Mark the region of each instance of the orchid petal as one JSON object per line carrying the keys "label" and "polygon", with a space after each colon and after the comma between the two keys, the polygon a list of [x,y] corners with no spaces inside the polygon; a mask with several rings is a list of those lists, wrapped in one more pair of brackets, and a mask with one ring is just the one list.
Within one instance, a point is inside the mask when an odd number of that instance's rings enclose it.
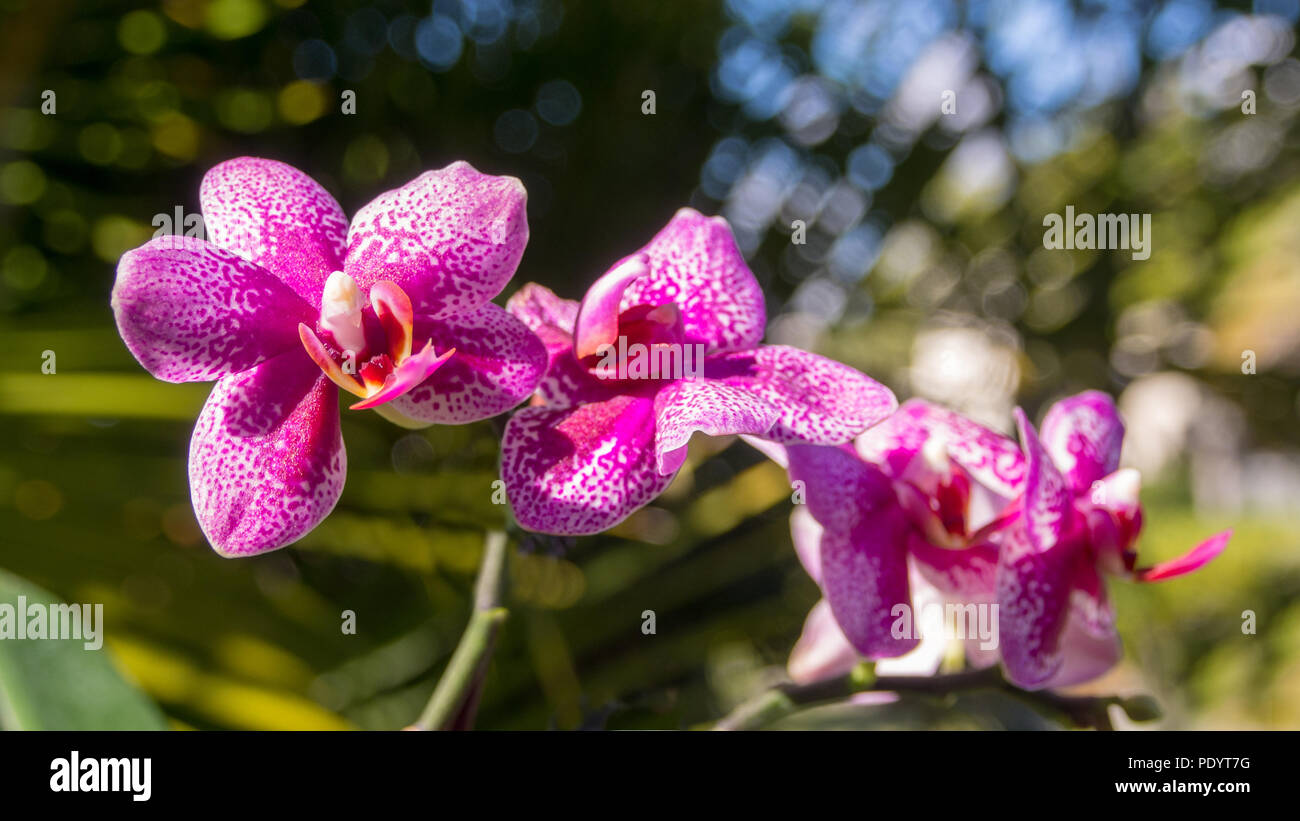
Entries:
{"label": "orchid petal", "polygon": [[[920,628],[921,638],[915,648],[900,656],[876,660],[875,673],[879,676],[932,676],[938,671],[946,655],[951,639],[944,617],[947,599],[939,589],[930,583],[913,565],[910,575],[910,594],[912,606],[913,629]],[[968,645],[975,642],[968,640]]]}
{"label": "orchid petal", "polygon": [[649,272],[643,255],[636,255],[622,261],[596,281],[588,290],[582,301],[576,317],[574,331],[574,353],[580,359],[598,353],[604,346],[615,344],[619,334],[620,304],[629,285]]}
{"label": "orchid petal", "polygon": [[824,528],[820,545],[821,586],[839,625],[854,648],[868,660],[902,655],[916,646],[917,640],[909,635],[894,637],[892,629],[898,606],[910,607],[906,542],[907,526],[888,479],[877,467],[861,461],[847,449],[809,446],[788,447],[791,479],[805,482],[808,510]]}
{"label": "orchid petal", "polygon": [[355,395],[365,397],[364,387],[357,378],[346,373],[341,366],[331,355],[314,331],[305,322],[298,325],[300,340],[309,357],[333,383]]}
{"label": "orchid petal", "polygon": [[623,293],[622,310],[640,304],[656,306],[673,302],[680,308],[686,344],[705,344],[708,354],[754,348],[762,338],[766,319],[763,293],[736,244],[729,226],[721,217],[708,217],[685,207],[634,257],[644,255],[649,274],[631,282]]}
{"label": "orchid petal", "polygon": [[820,546],[824,528],[808,510],[806,504],[795,505],[790,517],[790,525],[793,545],[797,556],[805,570],[815,583],[821,584],[821,553]]}
{"label": "orchid petal", "polygon": [[1061,666],[1042,686],[1047,687],[1060,687],[1071,686],[1097,678],[1112,668],[1122,657],[1122,645],[1117,629],[1114,609],[1109,600],[1101,575],[1086,563],[1080,562],[1075,568],[1071,577],[1068,611],[1058,642]]}
{"label": "orchid petal", "polygon": [[1233,530],[1227,530],[1204,540],[1182,556],[1137,571],[1137,580],[1144,582],[1163,581],[1193,572],[1216,558],[1225,548],[1232,535]]}
{"label": "orchid petal", "polygon": [[1027,468],[1024,501],[1024,511],[1030,543],[1039,552],[1050,550],[1065,538],[1071,524],[1072,498],[1069,486],[1052,461],[1040,442],[1034,428],[1022,410],[1017,407],[1015,416],[1025,448]]}
{"label": "orchid petal", "polygon": [[897,407],[896,399],[889,389],[854,369],[829,359],[787,346],[763,346],[753,350],[718,357],[705,361],[705,376],[750,392],[775,406],[781,415],[765,437],[779,443],[826,445],[847,443],[867,428],[887,418]]}
{"label": "orchid petal", "polygon": [[832,445],[845,443],[865,429],[887,418],[897,407],[897,401],[889,389],[852,368],[824,357],[787,346],[762,346],[754,350],[726,355],[706,362],[706,375],[755,393],[775,405],[781,416],[767,436],[778,443]]}
{"label": "orchid petal", "polygon": [[413,347],[412,327],[414,319],[413,309],[409,297],[394,283],[387,281],[381,281],[373,284],[370,289],[370,303],[380,323],[389,344],[388,355],[396,362],[401,362],[411,355]]}
{"label": "orchid petal", "polygon": [[532,331],[543,341],[552,360],[560,353],[569,354],[572,349],[572,339],[580,302],[559,298],[554,292],[544,286],[529,282],[507,300],[506,309]]}
{"label": "orchid petal", "polygon": [[319,309],[323,285],[330,273],[340,268],[345,252],[348,220],[335,199],[310,176],[283,162],[242,156],[219,164],[209,170],[202,181],[200,195],[205,228],[213,243],[259,265],[274,274],[314,308]]}
{"label": "orchid petal", "polygon": [[407,394],[416,386],[424,382],[456,353],[456,348],[447,349],[443,354],[436,353],[433,343],[429,341],[421,351],[403,361],[386,377],[382,386],[376,393],[350,406],[350,410],[360,410],[374,408]]}
{"label": "orchid petal", "polygon": [[313,308],[268,271],[229,252],[201,240],[159,237],[121,256],[112,295],[112,306],[121,336],[136,359],[157,378],[171,382],[209,381],[247,369],[298,346],[297,323],[315,321]]}
{"label": "orchid petal", "polygon": [[223,556],[245,556],[272,550],[300,539],[329,514],[341,494],[347,466],[339,423],[337,392],[301,350],[293,350],[241,373],[223,378],[214,388],[197,421],[190,444],[189,473],[192,499],[198,522],[214,549]]}
{"label": "orchid petal", "polygon": [[390,405],[405,417],[427,423],[462,424],[493,417],[516,406],[534,391],[546,368],[546,351],[540,340],[520,321],[500,307],[488,302],[474,311],[440,320],[418,317],[415,321],[415,339],[430,339],[437,348],[455,347],[457,355],[408,393],[393,400]]}
{"label": "orchid petal", "polygon": [[692,434],[697,431],[713,436],[736,434],[765,434],[778,419],[778,411],[771,404],[747,391],[717,381],[702,380],[679,380],[659,391],[655,398],[656,432],[655,443],[657,466],[661,474],[673,474],[680,468],[687,455],[687,446]]}
{"label": "orchid petal", "polygon": [[381,280],[391,280],[410,297],[415,313],[439,319],[478,309],[499,293],[516,270],[528,238],[525,190],[517,178],[482,174],[466,162],[456,162],[441,170],[426,172],[402,187],[380,195],[357,213],[348,232],[345,269],[364,290]]}
{"label": "orchid petal", "polygon": [[1025,466],[1023,454],[1014,441],[952,411],[919,399],[908,399],[893,415],[863,433],[855,443],[859,454],[865,459],[881,465],[891,477],[899,477],[931,437],[940,437],[950,458],[964,469],[980,484],[1002,497],[1009,498],[1019,495],[1024,486]]}
{"label": "orchid petal", "polygon": [[961,549],[948,549],[932,545],[913,532],[909,541],[909,550],[917,565],[919,573],[946,595],[964,601],[992,601],[995,592],[998,561],[998,548],[989,542],[975,544]]}
{"label": "orchid petal", "polygon": [[1053,405],[1043,421],[1041,438],[1044,447],[1065,475],[1075,494],[1083,493],[1096,481],[1112,473],[1118,468],[1124,432],[1124,427],[1111,397],[1098,391],[1088,391],[1061,400]]}
{"label": "orchid petal", "polygon": [[1058,640],[1069,612],[1070,594],[1070,579],[1078,558],[1078,552],[1072,544],[1061,543],[1047,549],[1038,549],[1024,525],[1007,530],[1002,546],[997,576],[999,635],[1003,665],[1009,679],[1018,686],[1027,689],[1038,689],[1045,686],[1064,664]]}
{"label": "orchid petal", "polygon": [[534,402],[560,407],[566,407],[590,401],[603,401],[617,395],[616,386],[591,374],[574,356],[572,343],[579,303],[562,299],[543,286],[529,282],[507,302],[507,309],[537,335],[546,348],[548,357],[546,373],[539,383]]}
{"label": "orchid petal", "polygon": [[653,398],[621,395],[572,408],[526,407],[513,414],[503,435],[501,474],[517,521],[526,529],[536,532],[569,535],[597,534],[617,524],[664,491],[674,477],[659,473],[654,456],[655,419]]}
{"label": "orchid petal", "polygon": [[845,636],[835,619],[828,602],[823,598],[809,611],[800,636],[791,652],[787,666],[788,675],[797,684],[807,684],[849,673],[862,659]]}

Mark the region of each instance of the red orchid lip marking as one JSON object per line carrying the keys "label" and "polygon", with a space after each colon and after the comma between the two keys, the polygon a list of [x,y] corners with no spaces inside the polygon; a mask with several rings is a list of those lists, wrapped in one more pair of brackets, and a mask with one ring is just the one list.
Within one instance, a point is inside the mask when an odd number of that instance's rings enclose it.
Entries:
{"label": "red orchid lip marking", "polygon": [[[332,344],[326,344],[316,330],[299,323],[299,336],[308,354],[328,378],[341,388],[362,399],[349,407],[358,410],[375,408],[405,394],[423,382],[455,353],[454,347],[437,354],[430,339],[418,353],[412,354],[414,312],[409,298],[399,286],[389,281],[376,282],[369,290],[369,306],[365,305],[355,281],[344,272],[332,272],[325,285],[318,328]],[[367,324],[365,311],[368,306],[376,322]]]}

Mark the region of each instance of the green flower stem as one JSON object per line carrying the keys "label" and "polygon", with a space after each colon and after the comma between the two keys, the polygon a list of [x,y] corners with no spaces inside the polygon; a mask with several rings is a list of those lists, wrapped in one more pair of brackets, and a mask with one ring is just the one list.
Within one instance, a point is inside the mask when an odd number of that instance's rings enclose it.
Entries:
{"label": "green flower stem", "polygon": [[872,676],[859,669],[842,676],[802,685],[787,682],[761,693],[742,704],[713,725],[714,730],[747,730],[760,729],[809,705],[840,701],[860,692],[907,692],[940,695],[961,691],[984,689],[1001,690],[1037,706],[1062,715],[1078,726],[1106,730],[1112,729],[1107,708],[1114,703],[1120,705],[1133,721],[1145,721],[1160,717],[1158,708],[1149,697],[1125,698],[1114,697],[1065,696],[1048,691],[1028,691],[1019,689],[1006,681],[996,666],[986,669],[931,676]]}
{"label": "green flower stem", "polygon": [[503,531],[492,531],[487,534],[483,558],[476,583],[474,609],[468,624],[445,670],[414,728],[424,730],[436,730],[467,727],[471,725],[482,681],[490,661],[500,627],[506,620],[509,612],[500,603],[506,564],[507,537]]}

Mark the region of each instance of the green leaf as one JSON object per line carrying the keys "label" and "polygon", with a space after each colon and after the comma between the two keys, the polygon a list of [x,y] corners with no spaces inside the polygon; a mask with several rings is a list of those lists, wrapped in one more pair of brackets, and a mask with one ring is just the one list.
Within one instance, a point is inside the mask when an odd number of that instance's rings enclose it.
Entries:
{"label": "green leaf", "polygon": [[[0,728],[8,730],[149,730],[168,729],[163,715],[149,699],[121,676],[105,648],[86,649],[83,639],[30,639],[0,638]],[[19,596],[25,597],[25,605],[59,603],[59,598],[20,578],[0,570],[0,604],[17,609]],[[104,627],[102,621],[97,625],[101,638]]]}

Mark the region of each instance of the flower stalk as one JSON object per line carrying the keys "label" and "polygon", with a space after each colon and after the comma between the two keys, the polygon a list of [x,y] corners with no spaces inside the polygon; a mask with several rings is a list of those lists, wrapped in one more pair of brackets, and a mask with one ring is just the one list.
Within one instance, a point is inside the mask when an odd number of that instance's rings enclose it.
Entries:
{"label": "flower stalk", "polygon": [[864,680],[858,671],[805,684],[784,683],[762,692],[740,705],[712,726],[713,730],[755,730],[764,728],[783,718],[809,706],[841,701],[861,692],[909,692],[941,696],[952,693],[984,689],[999,690],[1063,716],[1076,726],[1104,730],[1113,730],[1109,714],[1110,705],[1119,705],[1133,721],[1149,721],[1160,717],[1159,707],[1148,697],[1123,698],[1116,696],[1068,696],[1048,691],[1029,691],[1021,689],[1008,682],[996,667],[930,676],[877,676]]}
{"label": "flower stalk", "polygon": [[500,628],[508,616],[508,611],[501,603],[501,593],[505,577],[507,537],[503,531],[490,531],[485,540],[484,554],[475,588],[474,609],[468,624],[442,676],[415,726],[419,730],[467,729],[472,725],[480,692]]}

